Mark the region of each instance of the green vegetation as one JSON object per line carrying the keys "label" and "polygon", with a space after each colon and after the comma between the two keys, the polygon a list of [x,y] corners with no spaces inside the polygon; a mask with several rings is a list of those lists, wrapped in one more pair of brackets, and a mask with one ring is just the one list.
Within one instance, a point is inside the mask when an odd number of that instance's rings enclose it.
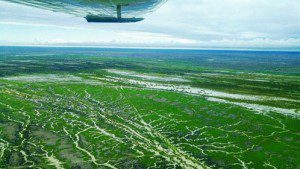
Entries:
{"label": "green vegetation", "polygon": [[[0,53],[0,168],[163,168],[296,168],[300,166],[300,105],[299,54],[291,53],[291,57],[286,58],[287,53],[208,52],[188,52],[184,57],[184,51],[170,51],[106,50],[94,51],[66,49],[0,48],[4,51]],[[276,58],[265,66],[256,60],[276,54]],[[224,58],[224,53],[229,56]],[[279,61],[281,54],[283,59]]]}

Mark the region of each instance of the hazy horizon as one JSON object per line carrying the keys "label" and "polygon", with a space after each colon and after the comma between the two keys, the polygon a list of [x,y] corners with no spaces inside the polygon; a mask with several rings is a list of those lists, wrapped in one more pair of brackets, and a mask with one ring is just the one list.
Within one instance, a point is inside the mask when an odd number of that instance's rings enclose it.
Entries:
{"label": "hazy horizon", "polygon": [[279,49],[273,48],[275,49],[269,48],[188,48],[176,47],[178,48],[172,47],[140,47],[128,46],[130,47],[122,46],[78,46],[58,45],[4,45],[0,44],[0,47],[24,47],[31,48],[29,47],[36,48],[85,48],[111,49],[137,49],[156,50],[186,50],[205,51],[236,51],[263,52],[300,52],[300,49]]}

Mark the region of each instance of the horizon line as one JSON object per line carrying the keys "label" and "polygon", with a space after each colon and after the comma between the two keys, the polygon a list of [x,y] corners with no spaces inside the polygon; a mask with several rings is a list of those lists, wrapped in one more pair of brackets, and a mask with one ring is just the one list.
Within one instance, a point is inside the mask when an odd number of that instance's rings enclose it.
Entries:
{"label": "horizon line", "polygon": [[0,44],[0,47],[33,47],[40,48],[44,47],[51,48],[93,48],[112,49],[139,49],[158,50],[199,50],[224,51],[257,51],[276,52],[300,52],[300,49],[292,49],[280,48],[276,49],[270,48],[217,48],[219,47],[211,48],[197,48],[189,47],[191,48],[181,47],[136,47],[112,46],[87,46],[81,45],[83,46],[62,45],[6,45]]}

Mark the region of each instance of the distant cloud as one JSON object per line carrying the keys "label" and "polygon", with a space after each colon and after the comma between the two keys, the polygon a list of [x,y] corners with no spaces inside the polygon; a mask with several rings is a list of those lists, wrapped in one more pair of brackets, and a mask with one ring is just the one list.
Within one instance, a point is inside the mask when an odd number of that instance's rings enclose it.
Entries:
{"label": "distant cloud", "polygon": [[38,27],[49,27],[47,28],[51,27],[65,29],[81,30],[88,30],[87,28],[75,27],[74,25],[73,27],[69,26],[63,26],[57,25],[47,24],[31,23],[20,22],[19,20],[19,22],[7,21],[0,21],[0,24],[4,25],[8,25],[13,26],[13,25],[18,26],[23,26]]}

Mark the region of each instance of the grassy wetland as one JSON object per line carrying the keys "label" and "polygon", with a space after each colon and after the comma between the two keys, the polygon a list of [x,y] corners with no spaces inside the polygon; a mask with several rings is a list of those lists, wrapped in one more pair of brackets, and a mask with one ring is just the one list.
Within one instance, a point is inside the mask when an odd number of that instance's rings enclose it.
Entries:
{"label": "grassy wetland", "polygon": [[300,53],[292,52],[214,51],[164,50],[129,49],[57,48],[0,47],[0,168],[173,168],[286,168],[294,169],[300,167]]}

